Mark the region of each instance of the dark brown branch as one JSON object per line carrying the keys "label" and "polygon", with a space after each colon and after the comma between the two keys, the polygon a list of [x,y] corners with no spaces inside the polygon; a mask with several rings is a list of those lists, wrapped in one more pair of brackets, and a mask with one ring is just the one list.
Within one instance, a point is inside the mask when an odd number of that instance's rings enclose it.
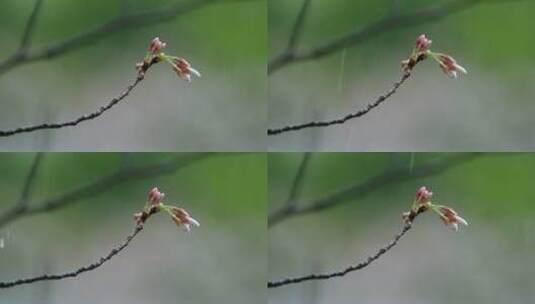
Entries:
{"label": "dark brown branch", "polygon": [[127,168],[121,167],[116,171],[87,184],[83,185],[52,198],[37,202],[25,208],[21,209],[17,204],[0,215],[0,228],[11,222],[24,216],[28,216],[53,211],[68,206],[83,199],[95,196],[127,182],[171,174],[196,162],[215,154],[207,153],[202,153],[177,157],[172,160],[149,165],[129,167]]}
{"label": "dark brown branch", "polygon": [[370,103],[364,108],[353,113],[348,114],[342,118],[326,121],[314,121],[302,124],[293,125],[289,125],[284,127],[272,129],[268,129],[267,134],[270,135],[276,135],[287,132],[292,131],[296,131],[308,128],[321,127],[326,127],[334,125],[342,124],[352,119],[360,117],[368,113],[373,109],[377,107],[395,93],[400,86],[410,77],[410,73],[403,73],[403,74],[399,81],[395,82],[392,88],[384,94],[380,95],[377,99]]}
{"label": "dark brown branch", "polygon": [[75,277],[81,274],[98,268],[118,254],[127,247],[136,236],[143,229],[143,225],[137,225],[134,230],[126,239],[123,243],[119,245],[114,248],[106,255],[102,257],[96,262],[79,268],[73,271],[65,273],[59,274],[46,274],[39,276],[30,278],[20,279],[14,281],[0,282],[0,289],[9,288],[25,284],[29,284],[41,281],[60,280]]}
{"label": "dark brown branch", "polygon": [[271,59],[268,65],[268,75],[288,65],[309,60],[318,59],[346,48],[355,46],[370,39],[392,30],[398,30],[404,28],[438,21],[452,14],[466,10],[478,4],[491,3],[502,3],[525,0],[454,0],[406,14],[391,15],[368,25],[358,30],[311,49],[298,53],[285,51]]}
{"label": "dark brown branch", "polygon": [[0,137],[4,137],[11,136],[22,133],[26,133],[35,131],[39,130],[50,129],[57,129],[66,127],[75,126],[82,122],[94,119],[100,116],[127,97],[130,93],[144,78],[144,74],[140,73],[132,83],[128,85],[126,89],[117,96],[110,100],[106,105],[102,106],[97,110],[91,113],[83,115],[75,119],[63,122],[57,123],[46,123],[35,125],[20,127],[14,129],[8,130],[0,130]]}
{"label": "dark brown branch", "polygon": [[410,223],[406,223],[403,227],[401,231],[396,235],[392,241],[385,246],[381,248],[373,255],[368,257],[366,260],[355,265],[352,265],[343,270],[330,273],[324,273],[312,274],[300,277],[282,279],[282,280],[268,282],[267,284],[268,288],[275,288],[291,284],[294,284],[312,280],[324,280],[336,277],[340,277],[344,276],[349,273],[360,270],[368,266],[378,259],[387,252],[395,246],[399,241],[412,227]]}
{"label": "dark brown branch", "polygon": [[104,38],[114,33],[127,29],[138,29],[142,27],[158,24],[172,20],[178,16],[188,13],[201,8],[208,4],[228,2],[242,2],[248,0],[190,0],[192,1],[178,3],[164,8],[153,9],[149,11],[124,15],[120,15],[109,21],[90,30],[77,34],[58,42],[34,51],[30,51],[26,49],[16,51],[10,56],[0,63],[0,75],[15,67],[28,63],[42,60],[51,59],[82,47],[91,45]]}
{"label": "dark brown branch", "polygon": [[449,169],[467,162],[481,155],[480,153],[463,153],[428,161],[415,167],[410,171],[404,168],[388,170],[363,182],[358,183],[337,191],[322,198],[291,208],[283,206],[278,210],[274,211],[268,218],[268,226],[272,226],[292,217],[317,212],[338,206],[351,201],[362,198],[376,190],[387,185],[440,174]]}

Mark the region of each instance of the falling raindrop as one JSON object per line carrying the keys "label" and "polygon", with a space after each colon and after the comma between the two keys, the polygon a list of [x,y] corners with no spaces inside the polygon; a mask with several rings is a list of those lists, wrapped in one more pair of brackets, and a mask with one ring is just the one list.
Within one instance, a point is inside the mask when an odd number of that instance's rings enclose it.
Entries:
{"label": "falling raindrop", "polygon": [[338,81],[337,89],[340,94],[341,90],[342,92],[344,79],[345,69],[346,50],[346,48],[345,50],[345,47],[342,51],[340,66]]}
{"label": "falling raindrop", "polygon": [[415,153],[413,152],[411,152],[410,155],[409,172],[412,173],[413,171],[415,160]]}
{"label": "falling raindrop", "polygon": [[0,249],[3,249],[4,247],[4,238],[0,238]]}

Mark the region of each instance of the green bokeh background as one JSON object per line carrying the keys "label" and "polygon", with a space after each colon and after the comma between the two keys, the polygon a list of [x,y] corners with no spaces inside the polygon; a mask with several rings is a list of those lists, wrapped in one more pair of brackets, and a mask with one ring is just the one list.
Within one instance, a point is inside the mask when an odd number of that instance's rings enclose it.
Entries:
{"label": "green bokeh background", "polygon": [[[202,225],[188,234],[184,233],[163,213],[156,215],[147,222],[144,229],[124,251],[100,268],[73,279],[51,282],[43,282],[1,290],[0,303],[93,303],[97,302],[130,303],[213,303],[251,303],[265,298],[266,248],[265,228],[266,200],[266,157],[262,154],[215,154],[209,155],[167,175],[126,182],[51,212],[22,217],[0,228],[0,236],[4,241],[4,247],[0,249],[0,280],[5,281],[42,274],[66,272],[97,260],[125,238],[135,226],[131,214],[142,209],[145,203],[147,191],[155,185],[166,194],[166,202],[186,208]],[[45,199],[57,196],[98,179],[122,167],[143,166],[191,156],[171,153],[122,154],[118,153],[55,153],[44,155],[35,182],[35,190],[30,200],[32,207]],[[0,171],[9,173],[0,178],[0,190],[3,194],[0,213],[4,212],[17,202],[24,179],[35,154],[0,154]]]}
{"label": "green bokeh background", "polygon": [[[535,212],[533,205],[535,194],[532,182],[535,177],[535,155],[531,153],[495,154],[490,153],[479,156],[436,175],[379,186],[366,196],[356,198],[324,211],[292,217],[269,228],[269,276],[271,280],[317,272],[331,272],[358,263],[388,243],[401,228],[401,213],[409,209],[417,189],[424,184],[433,191],[435,202],[454,207],[470,224],[456,232],[445,227],[436,214],[430,212],[420,215],[413,227],[396,247],[369,267],[338,279],[305,283],[270,290],[268,303],[354,303],[357,298],[360,303],[529,303],[534,296],[532,255],[535,248]],[[304,180],[303,190],[297,201],[301,206],[347,187],[367,180],[388,170],[394,169],[410,171],[429,160],[452,156],[446,153],[312,153]],[[294,176],[303,154],[274,153],[269,156],[269,208],[272,212],[285,201]]]}
{"label": "green bokeh background", "polygon": [[[283,68],[270,75],[270,127],[276,127],[322,119],[333,119],[361,108],[390,87],[400,76],[399,63],[408,56],[417,36],[425,32],[433,41],[432,50],[452,54],[469,72],[454,81],[444,76],[434,61],[422,62],[415,70],[410,80],[389,100],[363,118],[354,120],[341,127],[319,128],[270,137],[271,149],[277,151],[438,151],[513,151],[531,149],[535,145],[531,130],[534,109],[533,97],[535,38],[531,33],[535,23],[532,17],[535,7],[534,1],[482,1],[466,9],[436,21],[409,27],[393,27],[388,31],[356,45],[316,60],[300,62]],[[450,2],[425,0],[417,1],[377,0],[370,1],[334,0],[312,0],[303,29],[301,41],[296,51],[305,51],[356,31],[378,20],[397,14],[405,14]],[[284,49],[296,16],[301,6],[302,0],[285,1],[275,0],[268,3],[269,57],[272,58]]]}
{"label": "green bokeh background", "polygon": [[[266,5],[261,1],[214,1],[193,11],[178,16],[169,21],[147,26],[120,30],[96,42],[52,59],[20,66],[0,76],[1,129],[6,129],[48,121],[64,121],[95,110],[123,90],[135,76],[135,64],[144,57],[149,41],[156,36],[167,42],[167,53],[187,58],[204,76],[189,84],[179,79],[167,65],[160,64],[151,69],[145,80],[125,102],[96,120],[87,122],[75,128],[39,132],[2,139],[0,149],[6,151],[34,150],[117,151],[258,151],[266,146],[261,137],[265,131],[266,111],[265,59],[266,55]],[[194,3],[196,0],[114,1],[44,1],[36,26],[31,50],[47,46],[96,27],[122,14],[135,14],[168,7],[181,3]],[[3,60],[16,50],[34,1],[4,1],[0,13],[0,38],[3,42],[0,56]]]}

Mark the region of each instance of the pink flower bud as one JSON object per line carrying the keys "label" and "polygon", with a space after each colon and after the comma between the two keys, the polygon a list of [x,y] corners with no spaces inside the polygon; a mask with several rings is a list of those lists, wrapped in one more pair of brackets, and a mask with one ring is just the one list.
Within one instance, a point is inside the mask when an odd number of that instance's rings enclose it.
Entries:
{"label": "pink flower bud", "polygon": [[444,54],[439,54],[437,55],[439,63],[439,64],[441,68],[445,74],[452,78],[457,78],[458,76],[457,72],[462,72],[463,74],[467,74],[467,73],[466,69],[458,64],[455,59],[448,55]]}
{"label": "pink flower bud", "polygon": [[157,187],[154,187],[148,194],[148,199],[149,203],[151,206],[155,206],[159,205],[164,198],[165,196],[165,194],[159,191]]}
{"label": "pink flower bud", "polygon": [[191,82],[191,75],[193,75],[197,77],[201,77],[201,75],[198,71],[191,67],[190,63],[185,59],[183,58],[178,58],[174,60],[173,61],[173,68],[177,75],[183,79],[184,79],[189,82]]}
{"label": "pink flower bud", "polygon": [[153,54],[155,54],[159,53],[165,48],[166,44],[159,39],[159,37],[155,37],[151,42],[148,50]]}
{"label": "pink flower bud", "polygon": [[416,50],[417,50],[420,52],[426,52],[429,48],[432,42],[433,41],[429,39],[424,35],[426,34],[421,34],[417,39],[415,45]]}
{"label": "pink flower bud", "polygon": [[177,225],[178,226],[182,226],[186,229],[185,230],[189,232],[191,229],[191,225],[196,226],[200,226],[199,222],[192,218],[187,211],[182,208],[174,207],[175,206],[171,207],[171,213],[172,219]]}
{"label": "pink flower bud", "polygon": [[415,198],[417,203],[420,204],[424,204],[428,203],[431,199],[433,195],[434,194],[430,191],[424,186],[421,186],[416,193],[416,197]]}
{"label": "pink flower bud", "polygon": [[456,231],[458,230],[458,224],[460,223],[467,226],[468,225],[467,221],[458,215],[452,208],[445,206],[439,206],[440,217],[444,224],[450,227]]}

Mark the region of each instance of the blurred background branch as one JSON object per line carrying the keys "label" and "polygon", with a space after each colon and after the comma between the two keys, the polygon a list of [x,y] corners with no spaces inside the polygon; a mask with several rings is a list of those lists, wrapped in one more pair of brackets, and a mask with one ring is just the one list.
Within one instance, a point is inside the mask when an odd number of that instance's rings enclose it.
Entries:
{"label": "blurred background branch", "polygon": [[311,154],[310,152],[304,153],[304,154],[291,186],[289,192],[288,196],[282,208],[275,211],[270,217],[276,218],[282,215],[278,213],[289,212],[286,210],[293,210],[296,206],[297,200],[302,190],[304,181],[305,174],[307,170],[309,162],[310,162]]}
{"label": "blurred background branch", "polygon": [[[296,45],[288,44],[293,46],[275,56],[269,61],[268,68],[268,75],[286,66],[299,62],[317,59],[324,57],[342,50],[348,47],[353,47],[372,38],[389,31],[429,23],[436,22],[448,16],[471,8],[479,4],[500,3],[507,3],[525,0],[453,0],[409,13],[391,15],[367,25],[360,29],[337,38],[323,44],[304,51],[296,52]],[[297,20],[302,18],[300,13]]]}
{"label": "blurred background branch", "polygon": [[121,184],[137,180],[171,174],[199,161],[217,154],[206,153],[198,154],[193,153],[185,156],[177,156],[171,160],[142,166],[138,166],[120,167],[114,172],[98,179],[52,198],[43,200],[32,204],[28,204],[30,190],[31,186],[34,182],[37,169],[40,163],[42,156],[38,155],[35,159],[29,173],[22,191],[21,198],[15,205],[0,215],[0,228],[11,222],[22,217],[32,215],[48,212],[68,206],[85,198],[91,197],[107,191]]}
{"label": "blurred background branch", "polygon": [[28,203],[35,180],[37,173],[43,157],[43,153],[37,153],[31,166],[23,186],[21,193],[20,198],[17,205],[20,209],[24,209],[27,207]]}
{"label": "blurred background branch", "polygon": [[43,0],[36,0],[34,7],[28,20],[22,37],[20,45],[16,53],[24,53],[30,47],[32,38],[36,24],[36,21],[41,11]]}
{"label": "blurred background branch", "polygon": [[299,12],[289,38],[287,47],[285,53],[294,53],[295,49],[303,31],[304,23],[310,6],[311,0],[303,0],[302,6]]}
{"label": "blurred background branch", "polygon": [[482,155],[481,153],[463,153],[450,156],[445,156],[438,159],[431,160],[413,167],[411,171],[404,168],[388,169],[383,173],[330,194],[322,198],[298,205],[296,204],[285,204],[271,213],[268,218],[268,226],[272,226],[292,217],[321,211],[338,206],[352,200],[363,197],[388,184],[392,184],[434,175],[438,175],[451,168],[462,164]]}

